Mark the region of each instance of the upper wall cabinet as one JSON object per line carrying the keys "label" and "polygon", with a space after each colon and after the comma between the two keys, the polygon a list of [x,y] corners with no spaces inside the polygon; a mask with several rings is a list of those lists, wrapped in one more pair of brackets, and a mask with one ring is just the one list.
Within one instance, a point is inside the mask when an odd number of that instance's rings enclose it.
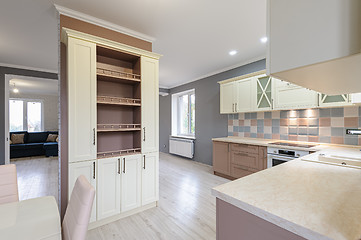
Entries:
{"label": "upper wall cabinet", "polygon": [[274,109],[290,109],[309,108],[318,107],[318,93],[314,91],[286,82],[277,79],[273,79],[274,93]]}
{"label": "upper wall cabinet", "polygon": [[68,141],[69,155],[68,153],[69,162],[75,162],[89,160],[95,160],[97,156],[96,125],[96,44],[86,41],[73,38],[69,38],[68,41],[67,56],[68,76],[68,128],[69,134]]}
{"label": "upper wall cabinet", "polygon": [[228,82],[230,83],[221,84],[220,87],[220,113],[223,114],[228,114],[235,113],[235,103],[236,99],[235,98],[236,94],[235,87],[234,88],[235,83],[233,82]]}
{"label": "upper wall cabinet", "polygon": [[249,79],[240,80],[235,82],[236,97],[235,106],[235,112],[244,112],[251,111],[253,110],[252,105],[253,107],[252,95],[253,97],[252,90],[252,83],[254,80],[254,78],[247,78]]}
{"label": "upper wall cabinet", "polygon": [[267,76],[263,73],[262,75],[254,77],[253,84],[254,85],[253,93],[255,90],[256,94],[252,94],[255,103],[254,109],[258,111],[264,111],[271,110],[272,108],[272,100],[273,102],[272,95],[272,84],[273,82],[271,77]]}
{"label": "upper wall cabinet", "polygon": [[333,95],[329,95],[320,93],[319,96],[319,106],[322,107],[341,106],[349,105],[351,104],[349,94]]}
{"label": "upper wall cabinet", "polygon": [[280,0],[268,0],[267,9],[268,13],[267,26],[268,43],[267,58],[267,74],[286,81],[320,92],[332,95],[350,93],[361,92],[361,84],[359,84],[361,77],[360,64],[361,66],[361,16],[360,12],[361,6],[361,1],[357,0],[304,0],[300,1]]}

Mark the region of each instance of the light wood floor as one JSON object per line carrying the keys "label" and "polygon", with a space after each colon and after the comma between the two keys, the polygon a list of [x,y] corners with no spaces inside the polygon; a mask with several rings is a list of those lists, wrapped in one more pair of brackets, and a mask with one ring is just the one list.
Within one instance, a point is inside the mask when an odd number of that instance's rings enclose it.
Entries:
{"label": "light wood floor", "polygon": [[38,156],[36,157],[32,157],[11,159],[11,163],[16,165],[17,171],[18,182],[19,200],[23,200],[33,198],[45,196],[54,196],[58,202],[58,161],[58,157],[52,157]]}
{"label": "light wood floor", "polygon": [[215,199],[211,194],[211,188],[230,181],[214,175],[210,166],[197,163],[193,161],[161,153],[160,156],[160,194],[159,207],[154,208],[143,212],[117,221],[89,231],[87,238],[89,240],[102,240],[121,239],[128,240],[137,239],[141,240],[154,239],[175,240],[202,239],[209,240],[216,239],[216,218]]}

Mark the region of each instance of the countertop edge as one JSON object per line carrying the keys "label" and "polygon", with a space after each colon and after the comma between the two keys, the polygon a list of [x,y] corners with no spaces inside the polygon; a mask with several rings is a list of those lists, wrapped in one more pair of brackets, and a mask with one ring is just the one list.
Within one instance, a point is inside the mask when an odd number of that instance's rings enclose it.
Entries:
{"label": "countertop edge", "polygon": [[299,225],[280,217],[261,209],[253,206],[247,203],[229,196],[219,191],[212,187],[211,192],[213,196],[233,205],[247,212],[252,214],[273,224],[284,229],[307,239],[329,240],[333,240],[319,233],[313,231],[305,227]]}

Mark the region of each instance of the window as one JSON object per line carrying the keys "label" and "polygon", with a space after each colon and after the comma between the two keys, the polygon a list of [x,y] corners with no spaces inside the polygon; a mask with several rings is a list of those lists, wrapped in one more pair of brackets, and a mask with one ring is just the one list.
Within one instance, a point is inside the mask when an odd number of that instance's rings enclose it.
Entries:
{"label": "window", "polygon": [[10,131],[27,131],[32,132],[43,131],[43,102],[40,100],[16,99],[9,99],[9,115]]}
{"label": "window", "polygon": [[195,93],[194,89],[188,91],[175,94],[172,95],[172,135],[183,136],[195,136]]}

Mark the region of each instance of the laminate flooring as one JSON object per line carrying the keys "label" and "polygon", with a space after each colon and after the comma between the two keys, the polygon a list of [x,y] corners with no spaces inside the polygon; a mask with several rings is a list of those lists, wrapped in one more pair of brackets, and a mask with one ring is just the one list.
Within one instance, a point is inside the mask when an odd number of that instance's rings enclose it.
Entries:
{"label": "laminate flooring", "polygon": [[168,154],[160,153],[160,193],[159,206],[145,211],[119,220],[92,230],[88,231],[87,240],[110,240],[114,239],[131,240],[135,239],[140,240],[181,240],[201,239],[208,240],[216,239],[216,200],[211,194],[211,189],[216,186],[228,182],[229,180],[213,175],[212,167]]}
{"label": "laminate flooring", "polygon": [[45,196],[54,196],[58,203],[58,178],[59,168],[58,157],[52,157],[38,156],[36,157],[31,157],[11,159],[11,163],[16,165],[17,171],[18,182],[19,200],[25,200],[27,199]]}

